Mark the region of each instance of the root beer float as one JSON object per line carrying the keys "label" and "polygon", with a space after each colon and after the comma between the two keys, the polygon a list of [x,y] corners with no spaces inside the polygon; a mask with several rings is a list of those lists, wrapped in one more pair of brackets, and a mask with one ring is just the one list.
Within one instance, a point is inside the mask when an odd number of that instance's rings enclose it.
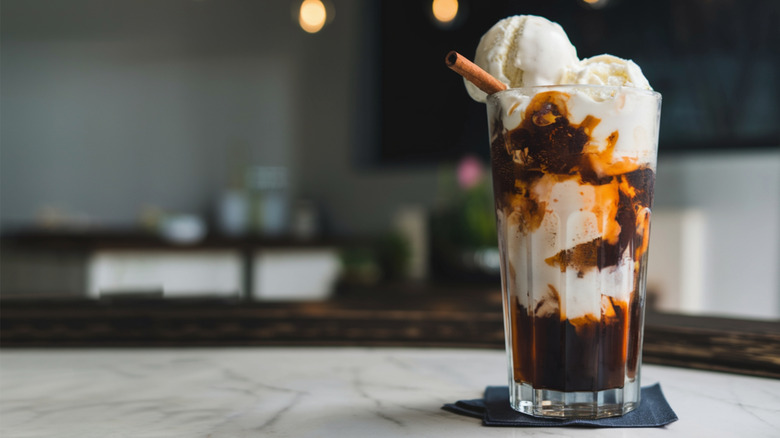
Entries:
{"label": "root beer float", "polygon": [[541,17],[518,16],[499,21],[481,40],[475,63],[508,87],[478,88],[467,80],[467,89],[474,99],[487,102],[495,203],[497,220],[510,381],[510,398],[513,408],[533,415],[567,417],[601,417],[625,414],[638,405],[646,269],[660,110],[660,95],[652,91],[637,64],[607,54],[580,61],[561,27]]}

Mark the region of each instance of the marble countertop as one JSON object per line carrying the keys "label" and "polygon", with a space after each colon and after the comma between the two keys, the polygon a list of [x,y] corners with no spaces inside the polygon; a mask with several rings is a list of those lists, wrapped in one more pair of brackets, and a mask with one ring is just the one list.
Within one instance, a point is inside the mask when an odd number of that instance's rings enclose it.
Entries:
{"label": "marble countertop", "polygon": [[36,350],[0,350],[0,436],[17,438],[44,437],[78,438],[181,437],[235,438],[242,437],[448,437],[591,436],[608,437],[709,436],[780,437],[780,380],[776,380],[649,365],[643,367],[643,385],[659,382],[680,420],[665,427],[652,429],[514,428],[483,427],[478,419],[460,416],[440,409],[443,403],[480,397],[485,386],[506,384],[504,353],[498,350],[374,348],[259,348]]}

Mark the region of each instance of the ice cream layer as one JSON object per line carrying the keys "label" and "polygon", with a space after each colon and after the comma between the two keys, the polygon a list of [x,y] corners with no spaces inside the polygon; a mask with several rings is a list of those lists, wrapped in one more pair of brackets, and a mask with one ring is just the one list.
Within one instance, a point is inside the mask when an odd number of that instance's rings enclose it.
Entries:
{"label": "ice cream layer", "polygon": [[[659,107],[656,100],[648,97],[652,95],[650,91],[631,88],[551,86],[543,91],[558,92],[563,96],[569,122],[580,126],[588,118],[599,118],[598,123],[590,127],[590,140],[586,147],[589,153],[605,152],[608,146],[613,146],[611,160],[600,164],[612,164],[612,169],[605,165],[600,166],[600,172],[616,172],[615,166],[622,162],[628,161],[638,164],[655,164]],[[500,115],[506,130],[513,130],[521,124],[532,98],[529,92],[516,93],[510,90],[494,94],[491,99],[500,99],[500,108],[504,113]],[[614,132],[618,133],[614,146],[610,144]]]}
{"label": "ice cream layer", "polygon": [[492,126],[491,151],[500,242],[503,246],[505,282],[519,304],[541,317],[556,311],[562,319],[589,321],[601,319],[605,308],[605,299],[612,298],[626,307],[637,284],[636,264],[646,251],[649,214],[656,157],[658,98],[653,92],[628,87],[597,87],[577,85],[545,87],[541,89],[514,89],[494,94],[488,98],[489,119],[502,122]]}
{"label": "ice cream layer", "polygon": [[[559,309],[561,319],[575,319],[590,315],[596,319],[600,318],[603,298],[612,297],[627,304],[635,285],[633,254],[631,248],[626,246],[615,264],[598,269],[597,250],[582,254],[574,253],[574,249],[599,239],[602,234],[599,230],[604,219],[594,204],[597,198],[592,187],[585,187],[570,179],[568,183],[555,185],[552,196],[560,201],[549,203],[539,228],[532,232],[521,232],[523,218],[512,209],[499,209],[497,224],[504,241],[506,254],[505,263],[507,285],[520,305],[533,311],[541,317]],[[551,300],[553,290],[557,302]]]}

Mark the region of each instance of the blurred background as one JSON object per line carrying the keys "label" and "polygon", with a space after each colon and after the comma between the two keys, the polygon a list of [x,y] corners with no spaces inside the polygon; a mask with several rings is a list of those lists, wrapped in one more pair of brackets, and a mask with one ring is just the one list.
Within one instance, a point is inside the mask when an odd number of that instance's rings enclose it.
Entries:
{"label": "blurred background", "polygon": [[499,19],[512,14],[540,14],[563,25],[581,58],[606,53],[635,60],[664,99],[648,287],[651,305],[665,312],[780,319],[780,46],[780,3],[774,0],[569,0],[533,1],[247,0],[4,0],[0,20],[0,227],[3,237],[0,264],[0,297],[48,300],[69,297],[223,298],[241,301],[321,301],[392,285],[415,292],[466,284],[493,290],[499,287],[484,105],[470,101],[459,77],[444,67],[444,55],[454,49],[472,58],[480,36]]}

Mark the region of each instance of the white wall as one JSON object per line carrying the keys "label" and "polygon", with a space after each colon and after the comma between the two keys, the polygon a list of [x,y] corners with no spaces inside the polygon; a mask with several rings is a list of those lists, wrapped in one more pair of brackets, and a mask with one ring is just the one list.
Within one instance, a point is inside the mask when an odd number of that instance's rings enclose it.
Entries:
{"label": "white wall", "polygon": [[[699,284],[703,291],[699,304],[699,312],[707,314],[752,316],[762,318],[780,318],[780,150],[753,151],[707,154],[671,155],[659,161],[657,174],[655,211],[696,211],[704,228],[703,249],[690,252],[704,254],[700,278],[693,282]],[[656,257],[663,257],[651,247],[650,260],[651,269]],[[664,239],[653,230],[653,239]]]}
{"label": "white wall", "polygon": [[[392,226],[395,213],[405,205],[431,206],[435,195],[437,170],[430,166],[410,168],[368,166],[360,158],[371,154],[373,137],[361,123],[370,123],[370,117],[362,117],[366,112],[373,113],[377,112],[375,97],[366,94],[362,87],[374,85],[378,71],[367,64],[372,54],[371,33],[376,31],[368,18],[371,13],[369,1],[342,1],[334,3],[337,10],[335,20],[327,30],[329,39],[314,38],[304,49],[303,71],[316,72],[317,80],[303,80],[299,85],[300,118],[306,121],[306,128],[298,131],[300,142],[298,152],[300,195],[317,200],[323,208],[332,230],[337,233],[363,234],[385,230]],[[409,102],[410,110],[421,103]]]}
{"label": "white wall", "polygon": [[44,205],[87,216],[106,225],[127,225],[135,222],[142,208],[149,203],[170,211],[205,213],[218,193],[228,184],[237,160],[244,164],[283,165],[295,169],[294,91],[301,33],[291,21],[288,2],[206,2],[171,0],[161,2],[68,0],[64,1],[7,1],[3,3],[0,84],[2,94],[0,142],[3,148],[0,169],[3,225],[14,225],[34,220]]}
{"label": "white wall", "polygon": [[359,149],[374,147],[358,134],[352,116],[371,109],[355,107],[365,96],[358,94],[366,48],[362,36],[372,26],[364,21],[368,3],[355,0],[335,1],[336,18],[319,35],[304,34],[292,18],[293,1],[277,0],[263,2],[170,0],[161,2],[70,0],[66,2],[10,0],[3,3],[0,75],[1,108],[0,219],[5,227],[33,222],[44,207],[52,207],[108,225],[131,225],[149,203],[169,211],[208,213],[217,195],[231,182],[237,161],[247,164],[288,166],[294,195],[318,200],[328,222],[338,233],[365,233],[387,228],[398,204],[429,204],[434,188],[434,169],[369,171],[358,164]]}

